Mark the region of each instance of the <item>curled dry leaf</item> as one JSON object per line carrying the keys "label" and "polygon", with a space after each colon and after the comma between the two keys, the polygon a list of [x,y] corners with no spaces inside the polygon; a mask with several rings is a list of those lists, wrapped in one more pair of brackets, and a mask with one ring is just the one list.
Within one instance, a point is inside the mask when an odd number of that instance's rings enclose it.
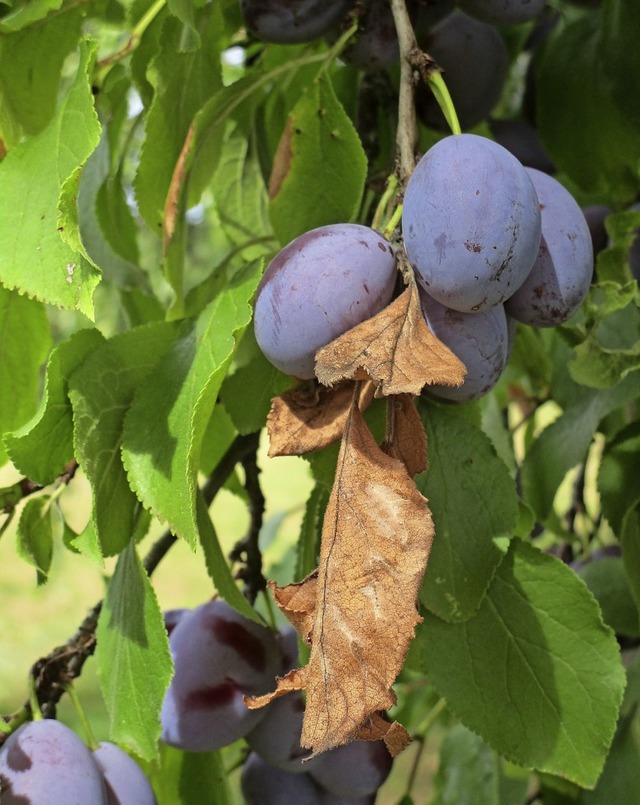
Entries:
{"label": "curled dry leaf", "polygon": [[388,419],[393,423],[391,429],[390,436],[382,446],[383,450],[389,455],[402,461],[410,475],[415,475],[427,470],[427,440],[424,426],[415,405],[415,401],[412,395],[404,394],[388,398]]}
{"label": "curled dry leaf", "polygon": [[279,588],[272,580],[267,583],[278,606],[292,624],[304,642],[310,644],[315,615],[318,571],[315,570],[300,582],[287,585]]}
{"label": "curled dry leaf", "polygon": [[186,164],[190,155],[195,133],[193,123],[189,129],[175,167],[167,195],[163,215],[163,248],[165,255],[173,237],[179,212],[180,199],[184,192],[184,188],[186,172]]}
{"label": "curled dry leaf", "polygon": [[[299,455],[326,447],[341,437],[347,420],[353,396],[353,383],[347,382],[330,389],[312,384],[305,384],[273,398],[270,412],[267,419],[267,427],[270,439],[269,456],[292,455]],[[373,383],[365,382],[361,391],[359,405],[362,411],[366,410],[374,395]]]}
{"label": "curled dry leaf", "polygon": [[[426,566],[434,531],[427,501],[419,492],[402,462],[384,453],[376,443],[355,403],[347,421],[338,461],[336,477],[324,519],[319,570],[299,585],[291,585],[276,592],[276,599],[291,620],[299,622],[306,637],[312,618],[311,651],[308,665],[304,668],[307,699],[301,741],[314,755],[345,743],[372,729],[372,719],[395,703],[392,686],[402,666],[416,626],[421,620],[415,604]],[[279,679],[277,692],[246,703],[258,707],[291,688],[290,680]],[[396,748],[409,738],[399,724],[390,733]],[[310,596],[315,586],[315,602],[312,610]]]}
{"label": "curled dry leaf", "polygon": [[316,353],[316,376],[323,385],[332,386],[345,379],[358,379],[363,369],[376,385],[376,396],[409,393],[417,396],[426,384],[440,384],[448,386],[460,386],[467,371],[462,363],[430,330],[423,316],[416,284],[413,280],[402,294],[378,314],[351,329]]}

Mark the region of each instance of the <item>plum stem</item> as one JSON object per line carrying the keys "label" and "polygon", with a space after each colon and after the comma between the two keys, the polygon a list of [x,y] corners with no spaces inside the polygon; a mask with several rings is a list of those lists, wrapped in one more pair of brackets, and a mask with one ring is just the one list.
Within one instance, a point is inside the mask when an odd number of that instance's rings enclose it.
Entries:
{"label": "plum stem", "polygon": [[91,751],[95,751],[99,747],[87,717],[78,695],[77,691],[72,683],[68,683],[63,687],[71,700],[85,735],[86,741]]}
{"label": "plum stem", "polygon": [[456,135],[461,133],[461,128],[454,105],[442,74],[436,70],[431,72],[427,79],[428,84],[451,130],[452,134]]}
{"label": "plum stem", "polygon": [[418,50],[417,42],[411,21],[406,6],[405,0],[391,0],[391,6],[399,44],[401,68],[398,107],[398,123],[396,137],[396,141],[400,166],[400,178],[403,183],[409,178],[415,166],[415,157],[418,139],[418,133],[416,113],[414,99],[414,71],[411,60],[412,54]]}

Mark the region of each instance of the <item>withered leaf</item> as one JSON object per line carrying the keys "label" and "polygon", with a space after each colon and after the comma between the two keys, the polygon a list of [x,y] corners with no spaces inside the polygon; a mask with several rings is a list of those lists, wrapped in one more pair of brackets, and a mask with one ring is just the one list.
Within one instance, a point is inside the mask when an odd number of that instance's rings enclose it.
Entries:
{"label": "withered leaf", "polygon": [[[344,430],[353,396],[353,383],[345,382],[331,389],[316,385],[304,385],[293,389],[273,398],[267,422],[270,443],[268,456],[273,457],[283,455],[299,455],[323,448],[331,444],[341,437]],[[365,382],[360,394],[359,405],[361,410],[365,410],[373,399],[374,392],[373,385],[369,382]]]}
{"label": "withered leaf", "polygon": [[405,727],[397,722],[387,722],[380,714],[374,713],[361,727],[356,735],[356,739],[361,740],[384,740],[386,746],[392,757],[398,756],[412,741],[410,736]]}
{"label": "withered leaf", "polygon": [[283,587],[279,587],[272,581],[267,582],[275,601],[282,612],[292,624],[300,636],[306,643],[310,643],[315,615],[318,571],[315,570],[300,582],[287,585]]}
{"label": "withered leaf", "polygon": [[388,400],[389,410],[387,416],[392,419],[391,437],[382,445],[382,449],[389,455],[402,461],[412,476],[427,470],[427,441],[424,426],[415,405],[415,401],[412,395],[404,394],[391,397]]}
{"label": "withered leaf", "polygon": [[378,314],[351,329],[316,353],[316,376],[323,385],[332,386],[345,379],[358,378],[363,368],[376,386],[376,396],[407,393],[418,395],[426,384],[440,384],[448,386],[460,386],[467,371],[462,363],[430,330],[422,314],[417,286],[413,280],[400,296]]}
{"label": "withered leaf", "polygon": [[174,235],[179,209],[180,199],[184,192],[187,161],[190,155],[195,133],[193,123],[189,129],[174,169],[166,199],[163,216],[163,249],[165,254]]}
{"label": "withered leaf", "polygon": [[387,709],[396,701],[391,687],[402,666],[415,626],[421,619],[416,608],[417,595],[426,566],[433,536],[433,525],[426,499],[420,494],[403,464],[380,449],[368,429],[358,408],[353,406],[346,426],[338,461],[336,477],[324,520],[311,651],[306,679],[307,699],[301,742],[315,754],[350,741],[371,715]]}
{"label": "withered leaf", "polygon": [[271,200],[277,195],[284,180],[288,174],[291,166],[292,156],[291,144],[293,125],[293,118],[289,116],[274,156],[272,169],[269,181],[268,195]]}
{"label": "withered leaf", "polygon": [[243,698],[246,705],[249,709],[260,709],[279,697],[288,693],[303,690],[306,686],[306,682],[308,671],[308,665],[301,668],[293,669],[282,677],[278,677],[276,681],[276,689],[270,693],[254,696],[245,695]]}

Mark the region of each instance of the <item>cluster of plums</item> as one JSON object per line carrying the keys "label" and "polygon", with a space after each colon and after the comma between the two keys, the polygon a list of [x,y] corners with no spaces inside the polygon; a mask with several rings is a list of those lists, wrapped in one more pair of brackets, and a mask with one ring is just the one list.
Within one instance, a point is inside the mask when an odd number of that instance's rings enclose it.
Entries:
{"label": "cluster of plums", "polygon": [[92,752],[73,731],[54,718],[27,722],[9,736],[0,750],[0,802],[4,805],[25,805],[29,803],[47,805],[155,805],[156,798],[148,780],[136,762],[114,743],[103,742]]}
{"label": "cluster of plums", "polygon": [[175,672],[162,709],[162,740],[179,749],[195,752],[212,751],[244,738],[250,750],[241,772],[241,786],[246,805],[349,805],[363,805],[374,801],[378,789],[389,773],[392,761],[382,741],[354,742],[305,761],[310,753],[299,746],[305,705],[301,692],[287,694],[263,708],[251,710],[244,704],[243,696],[263,694],[275,688],[275,678],[297,666],[298,652],[295,630],[287,628],[277,633],[242,616],[223,601],[215,599],[192,610],[171,611],[165,614]]}
{"label": "cluster of plums", "polygon": [[[431,330],[466,365],[467,373],[462,387],[428,386],[429,394],[456,401],[472,400],[486,394],[496,383],[506,365],[517,321],[537,327],[557,326],[570,318],[584,300],[593,275],[593,250],[590,232],[582,210],[567,190],[550,175],[523,166],[509,151],[491,140],[470,133],[444,137],[423,156],[409,180],[404,199],[402,222],[405,250],[419,284],[423,314]],[[351,224],[336,224],[315,229],[296,238],[275,257],[265,272],[256,296],[254,323],[257,341],[267,358],[283,371],[303,379],[314,377],[314,357],[317,350],[386,306],[392,297],[396,279],[396,262],[392,246],[371,228]]]}

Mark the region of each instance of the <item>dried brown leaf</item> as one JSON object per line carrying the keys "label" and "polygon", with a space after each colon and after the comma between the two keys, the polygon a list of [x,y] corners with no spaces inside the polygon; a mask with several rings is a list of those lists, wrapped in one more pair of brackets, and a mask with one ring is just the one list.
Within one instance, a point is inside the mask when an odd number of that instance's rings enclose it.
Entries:
{"label": "dried brown leaf", "polygon": [[267,705],[275,699],[288,693],[303,690],[306,686],[306,680],[308,668],[306,666],[301,668],[293,669],[283,676],[276,679],[276,689],[269,693],[256,696],[243,696],[244,702],[249,709],[258,709]]}
{"label": "dried brown leaf", "polygon": [[398,756],[412,741],[411,737],[403,725],[397,722],[390,723],[383,718],[380,714],[374,713],[361,727],[356,735],[356,739],[361,740],[384,740],[386,746],[392,757]]}
{"label": "dried brown leaf", "polygon": [[304,642],[310,643],[315,615],[318,571],[315,570],[300,582],[287,585],[279,588],[272,580],[267,583],[277,605],[294,627]]}
{"label": "dried brown leaf", "polygon": [[375,442],[357,407],[353,406],[345,430],[334,484],[324,520],[315,616],[307,678],[307,701],[301,743],[315,754],[350,741],[372,714],[386,710],[396,701],[391,687],[401,668],[417,623],[421,620],[416,608],[417,595],[425,569],[433,536],[433,525],[427,503],[400,461],[384,453]]}
{"label": "dried brown leaf", "polygon": [[[342,436],[353,396],[353,383],[347,382],[330,389],[316,385],[304,385],[286,392],[278,397],[273,398],[270,412],[267,419],[267,427],[270,439],[269,456],[292,455],[299,455],[323,448],[334,442]],[[360,409],[365,410],[373,398],[373,385],[369,381],[363,385],[360,397]]]}
{"label": "dried brown leaf", "polygon": [[193,123],[189,129],[174,169],[166,199],[163,216],[163,248],[165,255],[175,231],[176,223],[179,211],[180,199],[184,191],[187,161],[190,155],[195,133]]}
{"label": "dried brown leaf", "polygon": [[269,199],[273,199],[278,193],[284,180],[287,176],[289,172],[293,155],[291,145],[293,126],[293,118],[289,116],[274,156],[272,169],[269,181],[268,193]]}
{"label": "dried brown leaf", "polygon": [[417,286],[412,281],[401,295],[377,315],[354,327],[316,353],[316,376],[323,385],[332,386],[343,380],[360,377],[363,369],[376,385],[376,397],[406,393],[418,395],[426,384],[460,386],[467,371],[462,363],[429,329],[422,313]]}
{"label": "dried brown leaf", "polygon": [[424,426],[415,405],[415,398],[411,395],[405,394],[390,397],[388,402],[389,406],[388,416],[393,422],[390,439],[383,445],[384,451],[391,456],[402,461],[412,476],[425,471],[428,465],[427,456],[427,440]]}

